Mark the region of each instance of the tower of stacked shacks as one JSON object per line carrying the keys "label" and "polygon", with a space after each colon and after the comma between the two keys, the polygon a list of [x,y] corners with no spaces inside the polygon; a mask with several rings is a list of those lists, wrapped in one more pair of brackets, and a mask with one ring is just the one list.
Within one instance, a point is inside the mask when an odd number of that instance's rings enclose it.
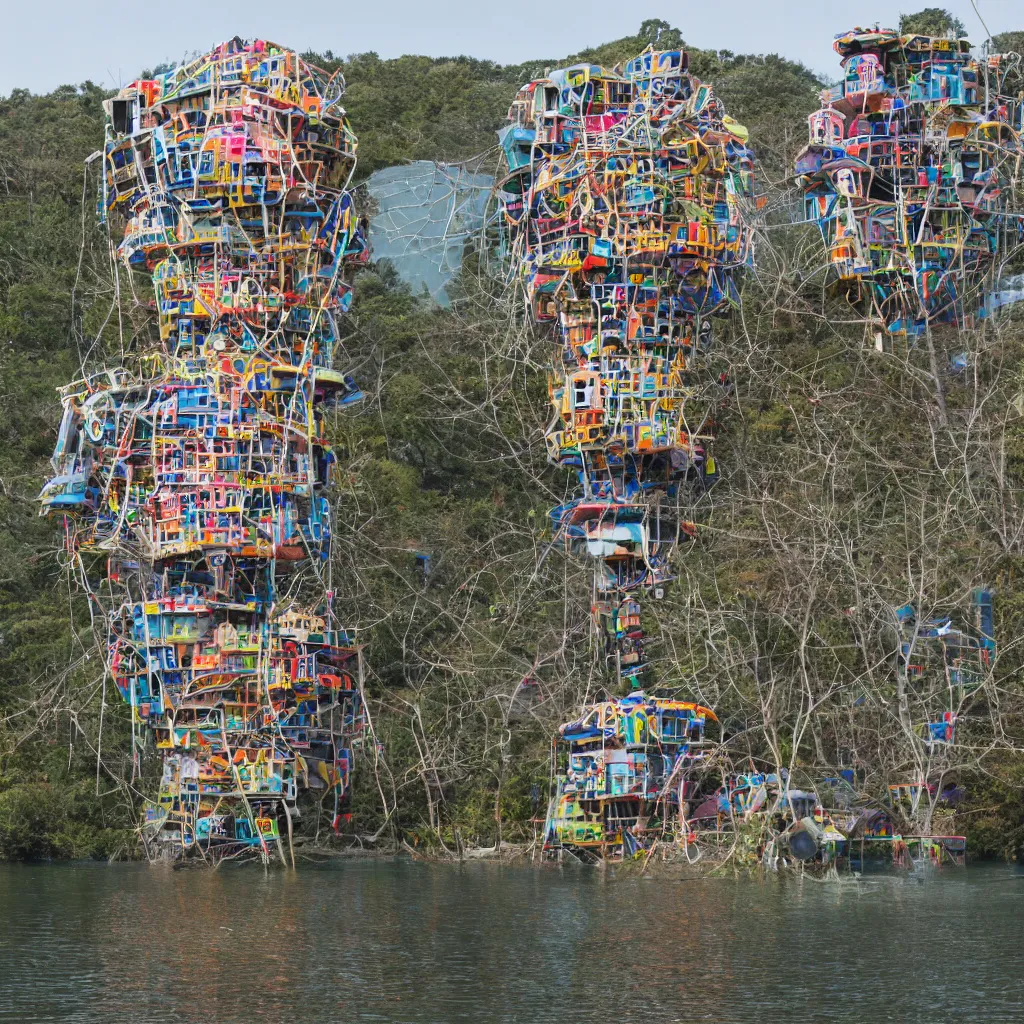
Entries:
{"label": "tower of stacked shacks", "polygon": [[995,289],[1001,261],[1024,237],[1020,195],[1023,68],[1018,54],[972,57],[969,40],[906,34],[879,28],[852,30],[836,37],[834,47],[842,58],[842,81],[822,94],[823,108],[810,116],[810,143],[796,160],[796,176],[805,191],[806,217],[818,222],[835,272],[870,321],[891,334],[921,335],[933,323],[969,328],[993,312],[1006,298]]}
{"label": "tower of stacked shacks", "polygon": [[[159,794],[146,810],[144,829],[150,848],[215,857],[251,851],[283,856],[282,823],[290,830],[299,789],[317,790],[339,820],[362,720],[359,649],[334,617],[328,583],[331,511],[326,495],[334,457],[324,437],[324,411],[360,398],[352,379],[334,369],[338,314],[350,306],[352,268],[369,255],[347,188],[354,168],[356,143],[340,103],[345,84],[272,42],[233,40],[167,73],[131,83],[108,103],[100,207],[122,264],[120,294],[133,291],[150,311],[148,328],[125,343],[121,364],[89,375],[61,390],[64,413],[53,461],[54,475],[42,492],[43,513],[63,515],[68,550],[83,563],[82,579],[105,565],[104,581],[90,593],[106,632],[107,670],[132,711],[133,737],[151,736],[164,758]],[[143,274],[151,279],[152,297],[134,282]]]}
{"label": "tower of stacked shacks", "polygon": [[[556,71],[521,88],[509,112],[510,124],[499,133],[507,170],[499,184],[507,256],[526,293],[533,319],[549,328],[555,345],[550,380],[552,418],[546,437],[550,461],[576,472],[579,496],[551,511],[554,528],[570,547],[597,560],[592,608],[614,682],[634,691],[625,701],[585,710],[580,722],[562,728],[575,758],[588,761],[591,798],[583,808],[575,798],[581,765],[559,780],[556,830],[564,843],[596,822],[599,835],[588,844],[622,851],[624,827],[665,794],[676,801],[678,769],[695,751],[688,741],[702,735],[707,709],[644,696],[651,671],[641,621],[641,596],[659,592],[671,577],[670,556],[677,543],[695,531],[676,511],[714,481],[716,470],[709,449],[715,393],[707,363],[712,314],[737,301],[736,277],[751,260],[751,235],[743,214],[753,191],[753,162],[744,128],[730,119],[710,87],[689,74],[686,52],[647,50],[619,71],[586,64]],[[628,756],[629,776],[612,783],[610,749],[637,753],[664,740],[666,755],[652,772],[636,756]]]}

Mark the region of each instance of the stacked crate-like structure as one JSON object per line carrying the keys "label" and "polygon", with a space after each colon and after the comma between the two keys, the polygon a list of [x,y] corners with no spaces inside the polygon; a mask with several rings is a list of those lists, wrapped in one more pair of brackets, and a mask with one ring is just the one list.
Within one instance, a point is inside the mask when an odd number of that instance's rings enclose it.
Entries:
{"label": "stacked crate-like structure", "polygon": [[[151,736],[163,754],[163,781],[146,814],[145,835],[174,854],[280,850],[280,822],[290,825],[300,789],[318,790],[341,819],[354,748],[363,730],[359,647],[335,616],[329,582],[331,510],[327,495],[335,458],[325,436],[325,413],[361,398],[352,378],[335,369],[339,315],[350,307],[353,269],[368,258],[365,232],[346,190],[355,166],[356,142],[341,105],[344,81],[308,65],[296,53],[270,42],[232,40],[180,67],[129,85],[108,102],[100,213],[118,247],[122,360],[62,389],[64,413],[50,479],[41,495],[44,513],[63,515],[69,549],[93,577],[97,556],[106,557],[103,583],[90,596],[103,611],[109,672],[132,712],[134,734]],[[152,280],[147,300],[142,275]]]}
{"label": "stacked crate-like structure", "polygon": [[809,117],[810,143],[797,157],[795,173],[804,191],[805,217],[820,227],[832,270],[869,321],[893,335],[920,335],[935,323],[969,329],[1020,294],[997,288],[1000,264],[1024,239],[1020,203],[1024,66],[1019,54],[975,56],[967,39],[929,37],[876,28],[851,30],[836,37],[834,47],[842,59],[842,79],[822,94],[822,108]]}
{"label": "stacked crate-like structure", "polygon": [[546,436],[550,460],[577,473],[579,494],[552,511],[553,526],[570,547],[597,559],[593,609],[615,677],[638,689],[649,676],[639,600],[645,593],[659,593],[671,577],[670,552],[695,529],[677,510],[713,483],[717,471],[709,447],[722,383],[711,376],[707,362],[712,315],[737,302],[737,277],[753,258],[748,212],[752,199],[753,162],[744,128],[730,119],[710,87],[689,74],[686,52],[648,50],[616,70],[586,64],[555,71],[521,88],[509,112],[509,125],[499,133],[506,169],[498,185],[503,225],[503,249],[514,276],[524,287],[532,318],[549,329],[555,345],[550,382],[552,417]]}

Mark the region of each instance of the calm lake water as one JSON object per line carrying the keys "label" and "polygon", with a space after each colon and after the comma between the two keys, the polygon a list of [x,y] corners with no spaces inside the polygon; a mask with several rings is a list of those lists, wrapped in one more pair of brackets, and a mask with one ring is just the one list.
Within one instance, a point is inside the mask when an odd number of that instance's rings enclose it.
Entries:
{"label": "calm lake water", "polygon": [[712,880],[659,882],[643,878],[609,878],[594,870],[432,866],[401,862],[348,862],[328,868],[264,874],[260,869],[182,872],[143,866],[0,866],[0,1021],[137,1022],[499,1022],[582,1024],[614,1022],[735,1022],[1024,1021],[1024,976],[1019,959],[1024,923],[1024,878],[1008,868],[975,868],[923,879],[882,877],[860,882]]}

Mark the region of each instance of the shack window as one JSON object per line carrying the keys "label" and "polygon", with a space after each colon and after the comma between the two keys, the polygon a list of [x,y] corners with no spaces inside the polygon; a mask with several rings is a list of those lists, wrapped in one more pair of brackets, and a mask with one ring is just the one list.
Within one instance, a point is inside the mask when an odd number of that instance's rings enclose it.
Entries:
{"label": "shack window", "polygon": [[112,103],[112,120],[114,131],[121,134],[130,133],[133,129],[135,102],[131,100],[114,99]]}
{"label": "shack window", "polygon": [[592,378],[588,377],[574,379],[573,385],[574,407],[578,409],[589,408],[591,405],[594,389],[594,383]]}

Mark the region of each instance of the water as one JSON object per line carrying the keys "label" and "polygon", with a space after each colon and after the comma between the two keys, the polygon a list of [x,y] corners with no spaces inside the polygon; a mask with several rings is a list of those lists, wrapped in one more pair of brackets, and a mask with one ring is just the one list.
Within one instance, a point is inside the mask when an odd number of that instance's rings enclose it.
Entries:
{"label": "water", "polygon": [[644,878],[609,878],[594,870],[467,868],[395,862],[347,862],[325,869],[265,874],[258,868],[185,873],[143,866],[0,866],[0,1021],[123,1022],[448,1022],[548,1024],[647,1022],[930,1021],[1024,1021],[1024,979],[1019,968],[1024,879],[1007,868],[981,868],[933,877],[838,883],[717,879],[660,883]]}

